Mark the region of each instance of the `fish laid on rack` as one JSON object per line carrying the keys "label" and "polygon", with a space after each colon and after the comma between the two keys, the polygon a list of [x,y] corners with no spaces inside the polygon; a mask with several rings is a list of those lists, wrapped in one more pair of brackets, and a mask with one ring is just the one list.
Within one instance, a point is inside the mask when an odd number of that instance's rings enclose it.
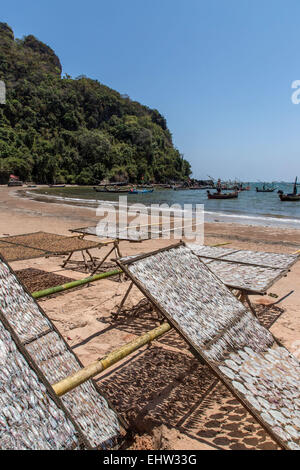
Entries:
{"label": "fish laid on rack", "polygon": [[[24,288],[13,272],[4,261],[0,259],[0,313],[13,331],[25,351],[38,368],[41,374],[48,383],[52,384],[81,369],[82,365],[50,320],[31,296]],[[91,380],[89,380],[61,398],[61,402],[82,434],[89,448],[108,449],[116,447],[121,437],[122,431],[121,426],[115,413],[108,405],[106,401],[99,393]],[[0,341],[2,362],[2,366],[6,365],[5,355],[8,346]],[[4,381],[2,391],[9,390],[13,393],[13,389],[9,381]],[[52,448],[52,439],[46,436],[44,442],[45,448]],[[2,438],[5,439],[5,431],[0,427],[0,448]],[[60,426],[56,425],[58,431]],[[64,447],[63,443],[60,448]],[[34,412],[30,411],[30,415]]]}
{"label": "fish laid on rack", "polygon": [[169,321],[223,382],[245,406],[281,447],[288,449],[300,449],[300,365],[298,360],[274,338],[272,334],[262,326],[252,313],[244,307],[204,263],[188,248],[181,244],[119,263],[129,277],[143,292],[155,306]]}

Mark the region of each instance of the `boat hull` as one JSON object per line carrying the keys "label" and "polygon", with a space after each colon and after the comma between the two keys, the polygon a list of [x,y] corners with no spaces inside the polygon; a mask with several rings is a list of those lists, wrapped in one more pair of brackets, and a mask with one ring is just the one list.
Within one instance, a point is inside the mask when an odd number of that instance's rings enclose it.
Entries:
{"label": "boat hull", "polygon": [[238,192],[224,194],[220,193],[213,193],[213,194],[208,191],[207,193],[208,199],[234,199],[238,198]]}
{"label": "boat hull", "polygon": [[118,190],[110,189],[102,189],[95,187],[93,187],[94,191],[101,193],[111,193],[116,194],[126,194],[128,193],[128,189],[123,189]]}
{"label": "boat hull", "polygon": [[140,194],[151,193],[155,190],[152,189],[148,189],[150,190],[136,190],[128,191],[128,194]]}
{"label": "boat hull", "polygon": [[274,192],[275,188],[273,189],[269,189],[265,190],[256,188],[256,192],[267,193],[269,193]]}
{"label": "boat hull", "polygon": [[281,201],[288,201],[293,202],[300,201],[300,194],[294,195],[290,195],[280,194],[279,197]]}
{"label": "boat hull", "polygon": [[8,184],[9,187],[18,186],[23,186],[23,182],[19,181],[10,181]]}

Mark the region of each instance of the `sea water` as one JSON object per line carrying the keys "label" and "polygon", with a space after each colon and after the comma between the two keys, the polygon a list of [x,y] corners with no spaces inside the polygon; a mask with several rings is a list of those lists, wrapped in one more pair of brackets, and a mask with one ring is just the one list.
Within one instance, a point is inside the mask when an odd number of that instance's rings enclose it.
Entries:
{"label": "sea water", "polygon": [[45,198],[49,201],[71,204],[92,208],[96,208],[102,200],[113,205],[117,204],[120,196],[127,196],[128,205],[135,203],[142,203],[147,206],[154,204],[165,204],[169,206],[179,204],[183,209],[185,204],[192,204],[195,209],[197,204],[204,204],[204,214],[206,222],[220,222],[292,228],[300,229],[300,202],[282,202],[276,192],[280,189],[285,193],[291,193],[293,189],[293,183],[276,183],[274,193],[262,193],[256,192],[256,186],[260,187],[259,183],[251,183],[249,191],[240,192],[237,199],[221,200],[208,200],[206,190],[189,190],[155,189],[153,193],[135,194],[117,194],[97,192],[90,187],[42,188],[29,193],[35,197]]}

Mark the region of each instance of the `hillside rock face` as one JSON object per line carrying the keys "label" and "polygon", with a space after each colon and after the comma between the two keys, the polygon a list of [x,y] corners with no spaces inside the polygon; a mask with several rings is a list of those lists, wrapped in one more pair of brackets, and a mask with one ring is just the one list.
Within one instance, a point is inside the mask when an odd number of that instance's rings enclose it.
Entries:
{"label": "hillside rock face", "polygon": [[25,37],[21,40],[15,40],[13,30],[5,23],[0,23],[0,77],[13,81],[28,77],[35,72],[39,74],[42,72],[53,74],[60,76],[62,71],[61,63],[59,59],[51,48],[31,35]]}
{"label": "hillside rock face", "polygon": [[0,22],[0,41],[4,41],[5,39],[9,41],[14,41],[14,35],[13,31],[10,26],[7,25],[7,23]]}
{"label": "hillside rock face", "polygon": [[6,87],[6,104],[0,105],[0,183],[6,181],[9,174],[13,173],[25,180],[31,179],[39,183],[51,183],[55,182],[85,184],[94,184],[105,178],[112,181],[149,182],[163,182],[186,179],[190,173],[190,165],[173,145],[171,133],[168,129],[166,119],[156,110],[140,104],[98,82],[83,76],[73,79],[69,76],[61,77],[62,67],[59,59],[52,49],[31,34],[21,39],[15,39],[13,31],[6,23],[0,23],[0,80],[4,80]]}
{"label": "hillside rock face", "polygon": [[40,57],[44,63],[48,63],[54,65],[54,67],[58,69],[60,75],[62,71],[62,67],[59,59],[52,49],[48,46],[37,39],[32,35],[31,35],[24,37],[24,41],[23,44],[25,48],[29,48],[30,49],[40,56]]}

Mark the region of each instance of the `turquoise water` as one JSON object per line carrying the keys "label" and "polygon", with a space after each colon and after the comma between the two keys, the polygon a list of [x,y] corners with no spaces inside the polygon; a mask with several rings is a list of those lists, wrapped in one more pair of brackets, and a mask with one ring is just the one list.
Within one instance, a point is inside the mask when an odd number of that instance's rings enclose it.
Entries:
{"label": "turquoise water", "polygon": [[69,203],[94,208],[102,201],[108,201],[113,204],[119,202],[119,196],[127,196],[128,204],[135,203],[142,203],[149,207],[152,204],[166,204],[170,206],[174,204],[179,204],[183,209],[185,204],[192,204],[194,208],[199,204],[204,204],[205,220],[208,222],[212,221],[255,225],[276,226],[296,228],[300,228],[300,202],[281,202],[276,191],[280,189],[286,193],[292,192],[293,188],[292,183],[275,183],[276,189],[273,193],[257,193],[255,187],[260,185],[257,183],[251,183],[251,191],[244,191],[239,193],[238,199],[226,200],[208,200],[206,190],[156,190],[152,193],[148,193],[135,195],[102,193],[95,192],[92,187],[81,187],[49,188],[37,190],[39,194],[54,202]]}

